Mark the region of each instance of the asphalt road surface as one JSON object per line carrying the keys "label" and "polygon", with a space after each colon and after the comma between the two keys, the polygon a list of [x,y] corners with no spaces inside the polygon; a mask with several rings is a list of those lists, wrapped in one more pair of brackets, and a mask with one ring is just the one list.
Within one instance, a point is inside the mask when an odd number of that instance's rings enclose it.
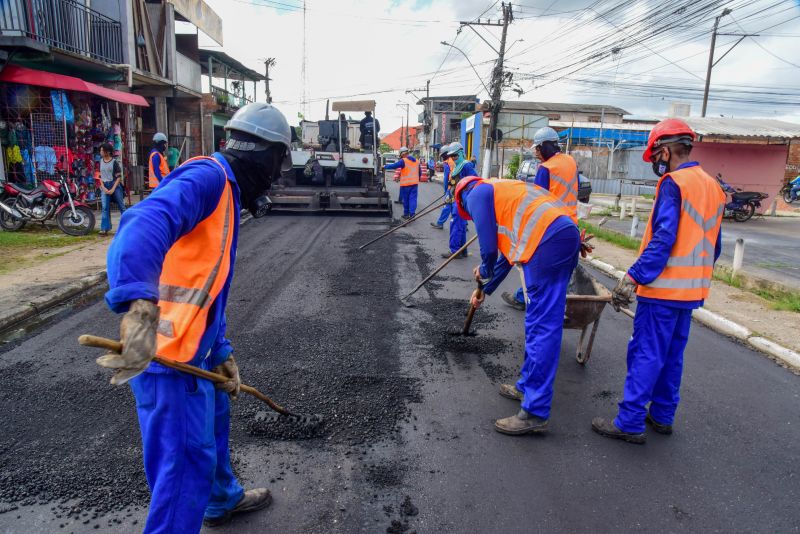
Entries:
{"label": "asphalt road surface", "polygon": [[[740,223],[728,219],[724,219],[722,228],[723,244],[721,260],[729,265],[732,263],[736,240],[741,237],[745,240],[744,270],[754,275],[779,282],[791,287],[800,288],[800,217],[765,217],[757,216],[749,221]],[[628,234],[630,230],[631,222],[630,216],[621,222],[617,217],[608,219],[605,226],[614,230]],[[640,237],[644,234],[645,222],[639,224],[637,235]]]}
{"label": "asphalt road surface", "polygon": [[[474,338],[452,337],[446,329],[462,324],[473,285],[469,275],[478,255],[456,262],[405,307],[397,300],[438,264],[447,236],[424,221],[413,225],[361,252],[354,249],[387,227],[387,219],[352,216],[271,215],[243,226],[228,314],[229,331],[244,379],[297,411],[323,414],[326,423],[313,430],[255,420],[262,407],[253,398],[241,398],[233,408],[232,443],[234,467],[245,486],[269,486],[275,498],[270,509],[238,518],[229,526],[205,532],[237,533],[491,533],[648,531],[653,532],[797,532],[800,527],[800,409],[800,378],[765,357],[696,324],[687,350],[681,403],[673,436],[650,434],[644,447],[606,439],[590,431],[592,416],[613,414],[621,392],[631,320],[607,308],[603,316],[591,359],[584,368],[575,362],[577,331],[565,331],[549,434],[511,438],[494,432],[493,420],[516,413],[517,403],[498,396],[498,384],[515,379],[522,358],[522,314],[504,306],[496,294],[476,315]],[[119,320],[94,296],[74,305],[0,350],[0,532],[13,533],[112,531],[121,534],[141,531],[148,501],[133,401],[128,388],[107,385],[108,374],[93,363],[98,351],[78,347],[74,339],[81,333],[115,336]],[[421,204],[440,195],[440,184],[421,185]],[[512,274],[502,289],[513,290],[519,281]]]}

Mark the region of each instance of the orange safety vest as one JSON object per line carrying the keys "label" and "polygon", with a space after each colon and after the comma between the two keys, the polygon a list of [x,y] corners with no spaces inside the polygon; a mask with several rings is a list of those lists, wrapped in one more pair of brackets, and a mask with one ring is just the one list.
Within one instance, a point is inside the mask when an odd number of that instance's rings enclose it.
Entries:
{"label": "orange safety vest", "polygon": [[[711,282],[714,260],[715,246],[720,230],[726,197],[715,180],[698,166],[678,170],[667,174],[659,181],[656,192],[656,203],[658,196],[658,188],[665,177],[670,176],[680,190],[682,202],[677,235],[665,268],[659,276],[650,284],[638,286],[637,295],[650,298],[681,301],[693,301],[707,298]],[[640,254],[645,250],[652,237],[652,212],[640,248]]]}
{"label": "orange safety vest", "polygon": [[159,166],[162,178],[164,178],[170,173],[165,155],[155,150],[151,152],[149,158],[149,187],[152,189],[156,188],[159,184],[159,182],[155,174],[154,169],[153,158],[157,153],[160,157],[160,166]]}
{"label": "orange safety vest", "polygon": [[400,187],[417,185],[419,182],[419,161],[413,161],[409,158],[403,158],[404,166],[400,171]]}
{"label": "orange safety vest", "polygon": [[559,201],[563,203],[568,210],[573,221],[577,223],[577,210],[579,181],[577,171],[577,165],[575,161],[571,156],[562,153],[558,153],[540,164],[548,169],[550,174],[549,190]]}
{"label": "orange safety vest", "polygon": [[231,250],[237,217],[233,195],[233,191],[224,168],[218,161],[210,157],[201,156],[189,159],[184,165],[194,160],[211,160],[221,167],[225,175],[225,186],[217,206],[212,213],[171,246],[165,257],[159,282],[159,299],[160,317],[157,333],[156,354],[166,359],[181,362],[188,362],[194,358],[207,326],[208,314],[211,306],[223,288],[231,268]]}
{"label": "orange safety vest", "polygon": [[554,195],[538,186],[517,180],[491,179],[482,182],[491,184],[494,189],[494,204],[498,230],[498,248],[511,264],[527,262],[533,255],[548,227],[560,216],[570,216],[569,211],[560,203]]}

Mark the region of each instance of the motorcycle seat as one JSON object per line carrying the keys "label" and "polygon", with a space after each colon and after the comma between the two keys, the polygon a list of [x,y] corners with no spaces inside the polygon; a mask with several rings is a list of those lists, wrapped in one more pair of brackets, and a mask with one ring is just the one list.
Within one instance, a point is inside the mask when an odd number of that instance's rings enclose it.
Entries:
{"label": "motorcycle seat", "polygon": [[11,188],[22,194],[29,194],[37,192],[42,190],[42,186],[30,187],[15,183],[7,183],[6,185]]}
{"label": "motorcycle seat", "polygon": [[762,194],[758,192],[737,192],[732,194],[732,199],[739,201],[747,201],[761,198]]}

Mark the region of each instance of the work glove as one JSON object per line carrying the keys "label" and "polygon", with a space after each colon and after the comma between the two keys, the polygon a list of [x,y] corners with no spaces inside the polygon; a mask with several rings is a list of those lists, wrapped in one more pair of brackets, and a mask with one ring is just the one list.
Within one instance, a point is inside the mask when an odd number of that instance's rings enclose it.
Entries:
{"label": "work glove", "polygon": [[120,324],[120,339],[123,348],[121,354],[112,352],[100,357],[95,361],[101,366],[117,370],[109,382],[114,385],[123,384],[143,372],[156,355],[156,334],[160,311],[156,303],[148,300],[139,299],[131,302],[128,312],[124,315]]}
{"label": "work glove", "polygon": [[580,236],[580,253],[581,257],[586,258],[589,253],[590,255],[593,251],[593,246],[587,242],[594,238],[593,234],[586,235],[586,229],[582,229]]}
{"label": "work glove", "polygon": [[473,308],[477,310],[481,306],[485,299],[485,293],[480,289],[476,288],[471,295],[470,302]]}
{"label": "work glove", "polygon": [[638,284],[626,273],[619,281],[612,292],[612,304],[615,310],[619,312],[621,307],[627,307],[633,302],[633,295]]}
{"label": "work glove", "polygon": [[233,400],[236,400],[240,392],[241,385],[241,381],[238,367],[232,354],[231,354],[226,361],[216,367],[212,370],[213,372],[227,377],[231,379],[230,381],[222,383],[216,383],[215,388],[227,392]]}

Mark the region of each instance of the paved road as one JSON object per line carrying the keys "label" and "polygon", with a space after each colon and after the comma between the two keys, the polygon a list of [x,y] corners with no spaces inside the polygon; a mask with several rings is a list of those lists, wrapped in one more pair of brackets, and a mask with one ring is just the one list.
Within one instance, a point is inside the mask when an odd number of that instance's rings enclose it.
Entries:
{"label": "paved road", "polygon": [[[400,307],[397,299],[438,263],[446,235],[422,222],[360,253],[353,249],[385,227],[384,219],[354,217],[271,216],[244,226],[227,322],[244,378],[297,410],[321,413],[327,421],[317,435],[293,435],[294,428],[255,422],[253,415],[262,408],[251,399],[240,399],[233,410],[232,446],[235,470],[247,485],[268,485],[276,498],[272,507],[214,532],[259,533],[599,532],[608,531],[797,532],[800,527],[798,464],[800,457],[800,379],[763,356],[695,324],[687,351],[682,403],[673,437],[651,435],[645,447],[600,438],[589,429],[592,416],[612,414],[622,386],[630,319],[606,310],[591,359],[585,368],[574,361],[577,332],[566,332],[548,436],[512,438],[494,432],[493,419],[514,413],[518,406],[497,394],[498,383],[513,379],[520,364],[522,316],[492,297],[476,318],[477,337],[462,339],[447,335],[444,330],[463,321],[474,258],[456,263],[445,276],[413,298],[414,307]],[[0,351],[0,533],[140,531],[147,495],[140,465],[139,440],[129,391],[106,385],[107,374],[94,366],[95,353],[75,347],[74,337],[83,331],[112,336],[118,321],[98,302],[89,299]],[[422,185],[421,199],[438,197],[440,185]],[[514,289],[516,279],[508,279],[504,289]]]}
{"label": "paved road", "polygon": [[[747,222],[741,223],[726,219],[723,223],[723,249],[721,259],[724,263],[731,264],[736,240],[739,236],[745,240],[744,270],[754,275],[800,289],[800,218],[792,217],[756,217]],[[630,230],[631,219],[627,218],[623,222],[618,217],[607,220],[605,227],[628,234]],[[637,235],[641,237],[644,231],[645,223],[640,223]]]}

